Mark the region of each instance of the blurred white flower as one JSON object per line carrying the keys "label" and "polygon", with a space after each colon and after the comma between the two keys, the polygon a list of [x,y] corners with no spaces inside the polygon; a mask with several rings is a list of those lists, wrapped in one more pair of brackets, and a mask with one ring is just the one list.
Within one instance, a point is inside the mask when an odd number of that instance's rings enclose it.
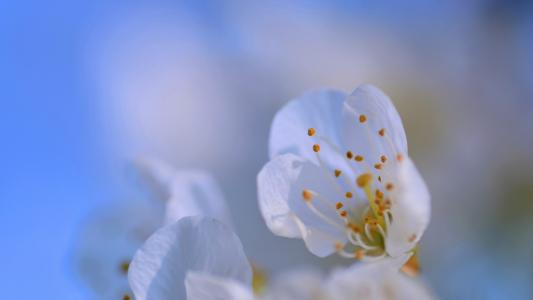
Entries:
{"label": "blurred white flower", "polygon": [[166,224],[170,224],[183,217],[194,215],[204,215],[214,217],[225,222],[228,226],[232,226],[231,219],[222,194],[218,185],[211,175],[206,172],[198,170],[177,170],[164,162],[151,158],[142,158],[135,161],[133,166],[136,185],[141,186],[146,193],[138,191],[139,197],[110,206],[91,217],[80,233],[74,250],[75,264],[80,277],[91,289],[99,299],[117,299],[130,293],[126,276],[133,254],[154,231]]}
{"label": "blurred white flower", "polygon": [[277,113],[272,124],[269,150],[271,161],[266,164],[258,176],[259,205],[267,225],[275,234],[286,237],[303,239],[308,249],[314,254],[322,257],[337,252],[342,256],[369,261],[384,258],[388,256],[398,257],[414,250],[427,226],[430,216],[430,195],[424,182],[408,155],[406,137],[400,117],[390,99],[376,87],[365,85],[358,87],[349,97],[340,91],[328,90],[309,93],[289,103]]}
{"label": "blurred white flower", "polygon": [[304,270],[283,274],[275,283],[262,294],[254,294],[252,286],[252,269],[247,260],[239,239],[229,228],[220,222],[207,217],[186,217],[155,232],[135,255],[128,276],[136,300],[148,300],[152,299],[163,300],[188,299],[201,300],[244,300],[263,299],[267,300],[312,299],[386,299],[432,299],[431,294],[420,283],[400,275],[396,268],[404,262],[405,256],[399,259],[387,259],[378,263],[354,266],[333,272],[331,276],[325,280],[317,272]]}
{"label": "blurred white flower", "polygon": [[84,224],[77,236],[73,251],[73,256],[75,270],[83,283],[87,285],[96,299],[120,299],[124,295],[129,293],[129,287],[127,281],[127,273],[130,261],[134,253],[151,234],[162,225],[163,207],[158,203],[136,199],[116,203],[104,207],[89,217],[88,222]]}

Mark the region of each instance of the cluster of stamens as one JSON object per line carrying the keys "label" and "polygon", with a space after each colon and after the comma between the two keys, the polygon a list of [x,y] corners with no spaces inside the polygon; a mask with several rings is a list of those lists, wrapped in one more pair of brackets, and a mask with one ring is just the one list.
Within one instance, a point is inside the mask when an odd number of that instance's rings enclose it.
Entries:
{"label": "cluster of stamens", "polygon": [[[394,184],[385,180],[386,174],[381,172],[390,159],[384,154],[379,157],[379,161],[374,163],[365,161],[364,157],[349,149],[344,154],[324,137],[317,137],[317,141],[325,141],[341,156],[346,160],[352,172],[357,175],[354,187],[345,172],[339,169],[329,170],[322,161],[319,154],[321,149],[318,143],[313,144],[312,148],[315,153],[321,167],[326,169],[333,179],[340,193],[339,199],[330,199],[310,189],[303,189],[302,198],[312,212],[324,221],[344,231],[348,240],[347,244],[337,241],[333,241],[334,248],[341,256],[363,260],[373,260],[386,256],[385,241],[388,229],[392,220],[391,209],[392,203],[389,193],[394,190]],[[339,219],[333,219],[322,211],[312,202],[316,199],[334,210]],[[362,213],[357,214],[349,208],[360,198],[366,198],[368,204]],[[383,128],[376,132],[379,137],[385,138],[387,143],[391,142],[386,135],[386,130]],[[343,191],[343,184],[338,179],[344,179],[348,184],[350,191]],[[314,128],[309,128],[307,134],[314,138],[317,132]],[[362,114],[358,117],[361,125],[367,121],[367,116]],[[357,172],[355,167],[349,163],[359,164],[357,169],[364,168],[364,172]],[[400,162],[404,157],[400,154],[396,154],[396,161]]]}

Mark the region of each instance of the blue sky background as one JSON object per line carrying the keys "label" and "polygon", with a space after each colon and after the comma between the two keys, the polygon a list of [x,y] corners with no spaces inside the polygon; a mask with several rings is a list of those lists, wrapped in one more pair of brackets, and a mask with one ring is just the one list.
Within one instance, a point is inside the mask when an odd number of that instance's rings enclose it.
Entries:
{"label": "blue sky background", "polygon": [[[139,6],[135,1],[4,1],[0,2],[0,80],[1,84],[0,147],[0,223],[1,258],[0,287],[4,299],[82,299],[84,294],[74,275],[69,260],[70,250],[80,224],[92,209],[120,195],[115,179],[109,172],[109,165],[113,163],[115,149],[110,146],[96,103],[97,92],[88,77],[86,53],[93,28],[101,26],[103,21]],[[459,23],[469,21],[459,17],[480,8],[472,3],[465,7],[463,1],[450,1],[438,6],[429,6],[426,1],[409,1],[409,5],[379,3],[365,4],[361,1],[330,1],[327,5],[312,1],[306,7],[319,10],[329,10],[340,15],[350,15],[354,18],[367,18],[393,26],[400,25],[398,31],[430,32],[432,28],[457,25],[451,18],[456,16]],[[192,2],[181,6],[208,26],[212,43],[224,51],[238,53],[243,46],[221,4],[196,4]],[[496,289],[484,271],[487,259],[474,260],[470,273],[479,280],[473,286],[494,288],[493,299],[504,297],[506,289]],[[531,8],[518,0],[504,6],[503,1],[492,1],[493,4],[481,7],[502,6],[495,11],[511,11],[507,16],[514,17]],[[523,275],[531,277],[531,273],[521,272],[510,287],[519,297],[528,294]],[[529,70],[520,75],[531,95],[531,59],[529,59]],[[518,34],[531,37],[531,21],[519,21],[524,23]],[[452,279],[449,286],[454,292],[466,289]],[[152,6],[175,7],[171,2],[150,2]],[[526,49],[531,49],[531,38],[524,40]],[[526,113],[531,112],[531,101],[526,101]],[[476,250],[464,249],[467,258]],[[531,51],[526,50],[526,57],[531,58]],[[451,291],[441,287],[442,291]]]}

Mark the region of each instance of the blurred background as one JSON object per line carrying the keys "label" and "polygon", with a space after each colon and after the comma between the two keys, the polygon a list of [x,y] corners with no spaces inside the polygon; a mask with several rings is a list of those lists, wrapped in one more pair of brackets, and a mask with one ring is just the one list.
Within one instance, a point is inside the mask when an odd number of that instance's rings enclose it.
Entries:
{"label": "blurred background", "polygon": [[312,88],[331,87],[350,92],[361,83],[376,84],[392,98],[402,116],[408,136],[410,152],[432,191],[432,219],[421,246],[422,276],[441,299],[533,299],[533,46],[533,6],[529,0],[451,1],[325,1],[252,3],[248,1],[18,1],[0,2],[0,77],[1,87],[0,147],[0,224],[1,290],[5,299],[120,299],[127,287],[121,261],[129,259],[137,244],[122,241],[123,230],[137,230],[141,222],[146,235],[158,224],[143,206],[146,196],[128,177],[127,162],[140,155],[153,155],[182,168],[201,168],[211,171],[220,183],[232,210],[235,225],[250,258],[271,276],[287,268],[314,264],[325,269],[347,262],[337,258],[320,260],[307,253],[301,241],[274,237],[266,228],[257,208],[255,176],[267,159],[268,128],[275,113],[285,102]]}

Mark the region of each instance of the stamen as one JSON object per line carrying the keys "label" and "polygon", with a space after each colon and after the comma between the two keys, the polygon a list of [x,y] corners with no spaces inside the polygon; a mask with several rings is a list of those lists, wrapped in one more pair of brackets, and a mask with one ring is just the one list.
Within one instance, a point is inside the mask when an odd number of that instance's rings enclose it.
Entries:
{"label": "stamen", "polygon": [[364,258],[365,254],[366,253],[362,250],[361,249],[357,250],[354,254],[354,258],[358,260],[362,260]]}
{"label": "stamen", "polygon": [[387,161],[387,157],[384,155],[383,154],[380,158],[381,162],[384,163]]}
{"label": "stamen", "polygon": [[364,256],[364,257],[360,259],[360,261],[365,262],[374,262],[379,260],[385,257],[386,255],[385,251],[383,254],[375,256]]}
{"label": "stamen", "polygon": [[382,180],[381,176],[378,176],[378,181],[381,182]]}
{"label": "stamen", "polygon": [[357,177],[356,182],[358,186],[358,187],[362,188],[370,184],[372,180],[372,174],[368,173],[364,173]]}
{"label": "stamen", "polygon": [[346,152],[346,156],[348,159],[352,159],[353,157],[353,153],[350,151],[348,151]]}
{"label": "stamen", "polygon": [[355,161],[360,162],[364,160],[364,157],[360,155],[356,155],[355,157]]}
{"label": "stamen", "polygon": [[403,155],[401,154],[397,154],[396,157],[397,161],[400,162],[403,160]]}
{"label": "stamen", "polygon": [[377,248],[376,246],[372,246],[368,245],[364,242],[363,242],[359,233],[350,233],[350,234],[354,239],[355,237],[355,242],[352,242],[353,244],[362,248],[366,250],[376,250]]}
{"label": "stamen", "polygon": [[315,132],[316,132],[314,128],[309,128],[308,131],[308,135],[310,136],[314,136]]}
{"label": "stamen", "polygon": [[320,145],[316,144],[314,144],[313,147],[313,151],[315,152],[319,152],[320,150]]}
{"label": "stamen", "polygon": [[345,195],[346,198],[352,198],[353,196],[354,195],[350,192],[346,192]]}
{"label": "stamen", "polygon": [[385,188],[389,191],[391,191],[394,187],[393,183],[390,183],[390,182],[386,184]]}
{"label": "stamen", "polygon": [[341,209],[344,205],[342,202],[337,202],[336,204],[336,208],[337,210]]}
{"label": "stamen", "polygon": [[302,192],[302,196],[304,200],[305,201],[307,202],[312,200],[312,192],[306,189],[305,188]]}
{"label": "stamen", "polygon": [[120,270],[123,274],[127,274],[129,269],[130,262],[128,261],[123,261],[120,265]]}
{"label": "stamen", "polygon": [[336,178],[337,176],[337,178],[342,174],[341,170],[336,169],[334,172]]}
{"label": "stamen", "polygon": [[378,133],[379,133],[379,135],[383,137],[385,134],[385,128],[381,128],[383,129],[380,129]]}
{"label": "stamen", "polygon": [[128,294],[124,294],[122,298],[124,300],[131,300],[131,296]]}
{"label": "stamen", "polygon": [[361,233],[361,231],[360,227],[355,224],[351,223],[349,223],[348,222],[347,227],[350,229],[355,233]]}
{"label": "stamen", "polygon": [[359,122],[362,123],[366,122],[367,118],[364,114],[361,114],[359,117]]}
{"label": "stamen", "polygon": [[368,223],[366,223],[364,227],[365,231],[365,233],[368,238],[371,242],[374,242],[374,240],[370,232],[370,227]]}
{"label": "stamen", "polygon": [[338,214],[342,217],[345,218],[346,218],[348,214],[346,210],[342,211]]}
{"label": "stamen", "polygon": [[341,251],[344,247],[344,246],[341,242],[337,242],[336,244],[335,242],[335,247],[336,251]]}
{"label": "stamen", "polygon": [[374,168],[378,170],[380,170],[382,168],[382,164],[378,163],[374,165]]}
{"label": "stamen", "polygon": [[327,216],[325,215],[316,208],[311,201],[307,201],[305,202],[310,210],[316,215],[323,220],[331,225],[336,227],[342,230],[344,229],[337,221],[333,220]]}
{"label": "stamen", "polygon": [[390,227],[390,219],[389,212],[387,209],[384,214],[385,226],[386,224],[387,231]]}
{"label": "stamen", "polygon": [[375,226],[377,227],[383,238],[384,239],[386,239],[387,236],[382,227],[380,224],[376,224]]}
{"label": "stamen", "polygon": [[340,249],[342,250],[337,250],[338,254],[343,257],[346,258],[352,258],[354,257],[352,253],[346,252],[347,251]]}

